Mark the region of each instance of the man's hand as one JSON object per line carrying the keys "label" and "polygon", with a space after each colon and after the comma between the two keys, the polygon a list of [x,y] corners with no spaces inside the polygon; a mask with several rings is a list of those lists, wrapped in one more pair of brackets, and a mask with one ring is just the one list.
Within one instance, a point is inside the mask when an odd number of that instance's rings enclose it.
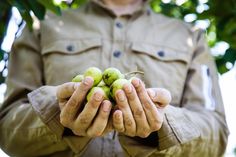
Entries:
{"label": "man's hand", "polygon": [[95,92],[90,101],[84,105],[84,101],[86,97],[87,93],[93,84],[93,80],[91,77],[87,77],[80,83],[69,82],[59,86],[57,92],[57,97],[61,111],[60,116],[60,121],[62,125],[66,127],[71,129],[75,135],[82,136],[86,136],[93,137],[100,136],[109,131],[111,125],[108,125],[108,121],[111,108],[111,102],[103,99],[104,97],[103,92],[99,91]]}
{"label": "man's hand", "polygon": [[145,89],[144,83],[139,79],[132,79],[132,84],[125,84],[123,90],[118,90],[115,95],[118,108],[113,114],[113,125],[115,129],[119,132],[123,132],[125,135],[133,137],[134,136],[138,136],[144,138],[148,136],[151,133],[160,129],[162,125],[163,121],[164,112],[163,111],[166,106],[170,103],[171,97],[169,91],[160,88],[150,89]]}

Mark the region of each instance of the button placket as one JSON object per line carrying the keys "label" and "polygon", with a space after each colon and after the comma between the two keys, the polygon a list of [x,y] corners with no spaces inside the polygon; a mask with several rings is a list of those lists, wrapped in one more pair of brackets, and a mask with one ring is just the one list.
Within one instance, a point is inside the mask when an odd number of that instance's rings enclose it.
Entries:
{"label": "button placket", "polygon": [[117,59],[120,60],[122,56],[123,52],[123,49],[125,48],[122,47],[123,45],[121,41],[125,40],[124,39],[124,33],[125,19],[121,18],[116,18],[115,20],[114,18],[113,32],[113,36],[112,51],[111,62],[111,66],[116,66],[114,65]]}
{"label": "button placket", "polygon": [[121,55],[121,51],[117,50],[113,52],[113,56],[116,58],[119,58]]}

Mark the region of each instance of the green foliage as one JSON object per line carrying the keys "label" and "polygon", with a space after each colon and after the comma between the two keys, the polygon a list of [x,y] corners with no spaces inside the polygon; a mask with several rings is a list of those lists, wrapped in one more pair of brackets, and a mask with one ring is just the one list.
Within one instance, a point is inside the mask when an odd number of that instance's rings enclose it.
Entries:
{"label": "green foliage", "polygon": [[198,0],[189,0],[181,5],[177,5],[175,0],[173,0],[169,3],[164,3],[160,0],[154,0],[150,3],[154,11],[163,13],[169,16],[183,19],[186,15],[191,14],[196,15],[196,19],[191,23],[195,23],[199,20],[204,20],[208,19],[210,22],[210,24],[206,31],[207,33],[207,38],[210,46],[213,47],[217,43],[221,41],[228,43],[230,47],[226,51],[223,55],[215,57],[219,73],[223,74],[229,70],[226,66],[228,62],[234,65],[236,58],[236,0],[229,0],[225,1],[219,0],[209,0],[204,5],[209,7],[209,9],[202,12],[198,12],[196,8],[200,5]]}
{"label": "green foliage", "polygon": [[[150,4],[152,8],[155,12],[160,12],[168,16],[183,19],[190,14],[197,16],[192,22],[193,24],[200,20],[209,20],[210,24],[206,31],[207,35],[208,42],[211,47],[215,46],[216,43],[223,41],[229,44],[229,47],[223,55],[217,56],[215,58],[218,70],[221,74],[226,72],[229,70],[226,65],[228,63],[235,64],[236,56],[236,0],[229,0],[225,1],[219,0],[209,0],[204,4],[200,4],[206,6],[206,8],[199,12],[197,8],[199,7],[200,3],[199,0],[187,0],[181,4],[177,4],[177,0],[172,0],[168,3],[165,3],[161,0],[152,0]],[[43,20],[45,16],[47,10],[49,10],[56,14],[60,16],[62,9],[73,8],[77,8],[88,0],[74,0],[70,3],[67,1],[62,1],[61,3],[57,3],[53,0],[1,0],[0,5],[0,46],[2,42],[6,32],[9,20],[11,16],[11,7],[14,6],[18,9],[21,15],[26,22],[28,27],[32,28],[33,19],[32,21],[31,11],[39,20]],[[1,50],[0,60],[2,60],[5,52]],[[3,82],[4,78],[1,71],[0,82]]]}

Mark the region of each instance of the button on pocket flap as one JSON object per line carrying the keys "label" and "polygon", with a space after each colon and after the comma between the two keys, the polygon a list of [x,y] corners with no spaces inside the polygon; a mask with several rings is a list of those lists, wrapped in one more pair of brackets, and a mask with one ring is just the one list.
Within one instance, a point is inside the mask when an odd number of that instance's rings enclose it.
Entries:
{"label": "button on pocket flap", "polygon": [[159,60],[166,61],[180,61],[188,63],[190,59],[191,55],[186,52],[180,51],[182,50],[173,49],[168,47],[160,46],[159,47],[154,45],[143,43],[133,43],[131,47],[131,48],[134,52],[146,54],[150,56]]}
{"label": "button on pocket flap", "polygon": [[88,39],[70,40],[60,40],[52,42],[47,45],[43,45],[42,48],[42,54],[57,53],[71,53],[69,54],[79,53],[91,48],[100,47],[102,45],[101,40],[102,39],[97,38],[95,39]]}

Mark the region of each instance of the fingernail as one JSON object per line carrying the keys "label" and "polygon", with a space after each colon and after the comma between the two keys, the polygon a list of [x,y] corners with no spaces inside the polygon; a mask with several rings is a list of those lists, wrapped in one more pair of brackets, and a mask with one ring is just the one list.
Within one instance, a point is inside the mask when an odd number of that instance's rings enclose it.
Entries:
{"label": "fingernail", "polygon": [[120,119],[121,117],[121,115],[120,114],[116,114],[116,119]]}
{"label": "fingernail", "polygon": [[97,101],[101,101],[103,97],[103,95],[101,93],[97,92],[95,94],[95,100]]}
{"label": "fingernail", "polygon": [[151,89],[149,90],[148,91],[149,95],[153,98],[155,97],[155,92]]}
{"label": "fingernail", "polygon": [[140,86],[139,85],[139,79],[136,79],[136,78],[132,80],[133,85],[136,87]]}
{"label": "fingernail", "polygon": [[103,104],[103,111],[105,112],[109,112],[111,107],[111,105],[109,103],[105,102]]}
{"label": "fingernail", "polygon": [[118,97],[119,101],[124,101],[125,99],[125,98],[124,94],[122,90],[119,90],[118,93]]}
{"label": "fingernail", "polygon": [[86,77],[83,81],[84,84],[86,85],[90,85],[93,81],[94,80],[90,77]]}
{"label": "fingernail", "polygon": [[126,92],[131,93],[132,92],[132,88],[130,84],[125,84],[124,87]]}
{"label": "fingernail", "polygon": [[121,114],[118,112],[116,112],[115,117],[116,119],[120,119],[121,118]]}

